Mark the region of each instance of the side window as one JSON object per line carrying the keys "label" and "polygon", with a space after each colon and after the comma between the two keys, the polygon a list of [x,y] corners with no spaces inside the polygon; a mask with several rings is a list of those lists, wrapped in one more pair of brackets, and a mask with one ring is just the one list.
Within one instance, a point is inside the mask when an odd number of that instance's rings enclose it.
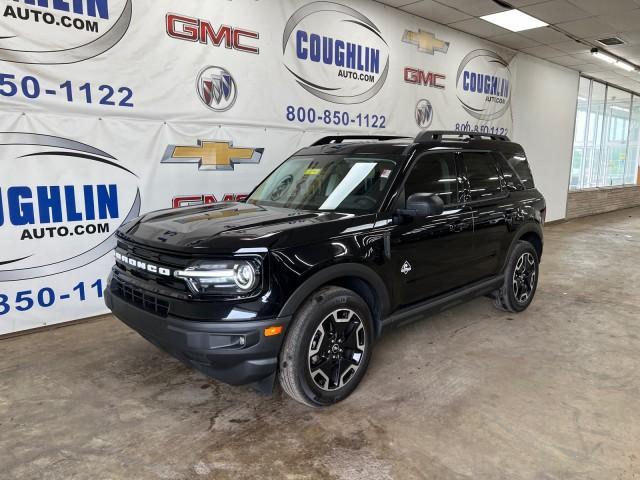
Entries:
{"label": "side window", "polygon": [[529,164],[525,155],[524,152],[517,152],[515,153],[505,153],[506,160],[509,165],[516,173],[525,189],[531,189],[535,187]]}
{"label": "side window", "polygon": [[502,192],[501,182],[498,168],[496,160],[492,154],[483,152],[467,152],[463,154],[463,158],[466,169],[466,175],[470,185],[470,201],[487,199],[499,194]]}
{"label": "side window", "polygon": [[404,186],[405,199],[415,193],[432,193],[440,196],[445,205],[453,204],[458,202],[457,178],[454,155],[453,153],[427,153],[418,157],[414,166],[409,174]]}
{"label": "side window", "polygon": [[524,190],[524,186],[520,180],[519,177],[507,161],[505,157],[499,153],[494,154],[494,155],[498,161],[507,189],[512,190],[510,191]]}

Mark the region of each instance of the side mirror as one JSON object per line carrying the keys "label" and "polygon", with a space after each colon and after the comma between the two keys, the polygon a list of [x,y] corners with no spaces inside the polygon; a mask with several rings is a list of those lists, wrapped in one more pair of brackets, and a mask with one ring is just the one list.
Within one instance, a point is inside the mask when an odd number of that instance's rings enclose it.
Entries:
{"label": "side mirror", "polygon": [[416,193],[409,196],[406,203],[406,208],[398,210],[398,214],[413,217],[425,217],[439,215],[443,213],[444,209],[444,202],[438,195],[430,193]]}

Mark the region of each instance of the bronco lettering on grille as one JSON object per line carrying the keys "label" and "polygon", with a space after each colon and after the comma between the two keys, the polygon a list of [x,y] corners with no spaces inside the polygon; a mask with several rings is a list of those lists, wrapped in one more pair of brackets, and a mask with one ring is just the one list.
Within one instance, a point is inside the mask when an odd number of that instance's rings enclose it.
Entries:
{"label": "bronco lettering on grille", "polygon": [[171,276],[172,274],[171,270],[165,267],[162,267],[144,262],[140,260],[135,259],[122,254],[116,251],[115,254],[116,261],[120,262],[128,266],[130,266],[152,273],[164,276]]}

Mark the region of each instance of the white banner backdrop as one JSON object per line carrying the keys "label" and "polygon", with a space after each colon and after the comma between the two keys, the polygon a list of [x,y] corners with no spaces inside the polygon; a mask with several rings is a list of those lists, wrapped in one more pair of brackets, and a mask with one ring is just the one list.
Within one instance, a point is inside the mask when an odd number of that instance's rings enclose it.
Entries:
{"label": "white banner backdrop", "polygon": [[365,0],[345,2],[222,0],[207,2],[192,0],[157,2],[146,0],[24,1],[0,0],[0,162],[0,334],[106,313],[101,297],[112,261],[115,229],[140,212],[242,198],[272,169],[298,149],[327,134],[351,133],[415,135],[420,129],[458,129],[509,135],[512,128],[510,102],[514,74],[509,70],[509,53],[447,28]]}

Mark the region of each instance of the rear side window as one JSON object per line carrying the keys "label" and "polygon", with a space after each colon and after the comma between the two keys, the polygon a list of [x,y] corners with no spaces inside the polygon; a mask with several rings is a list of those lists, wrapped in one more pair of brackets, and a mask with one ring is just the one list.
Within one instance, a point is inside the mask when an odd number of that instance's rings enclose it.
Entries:
{"label": "rear side window", "polygon": [[510,190],[524,190],[525,188],[521,181],[519,177],[513,169],[509,164],[506,159],[502,154],[495,154],[495,156],[498,161],[499,166],[502,171],[503,179],[504,177],[505,186]]}
{"label": "rear side window", "polygon": [[415,193],[432,193],[440,196],[443,201],[446,205],[457,203],[457,178],[455,166],[455,158],[453,153],[429,153],[421,156],[416,159],[415,165],[409,174],[405,184],[405,199]]}
{"label": "rear side window", "polygon": [[529,164],[525,155],[524,152],[517,152],[515,153],[505,153],[503,154],[509,167],[515,172],[525,189],[531,189],[535,187]]}
{"label": "rear side window", "polygon": [[497,162],[494,156],[487,152],[464,152],[463,159],[466,169],[466,174],[470,187],[470,199],[471,201],[488,199],[502,193],[502,187]]}

